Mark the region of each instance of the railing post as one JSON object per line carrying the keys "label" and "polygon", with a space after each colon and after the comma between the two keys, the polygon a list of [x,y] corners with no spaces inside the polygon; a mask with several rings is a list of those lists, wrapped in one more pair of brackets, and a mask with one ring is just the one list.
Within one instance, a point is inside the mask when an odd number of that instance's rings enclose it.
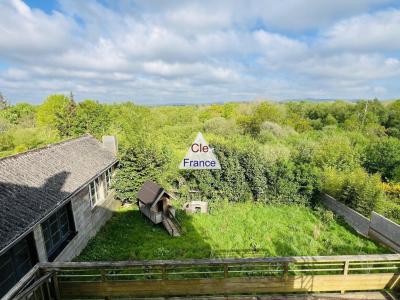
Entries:
{"label": "railing post", "polygon": [[[344,263],[343,270],[343,275],[347,276],[348,274],[349,266],[349,262],[347,259]],[[345,292],[345,290],[341,290],[341,293],[344,294]]]}
{"label": "railing post", "polygon": [[[104,282],[104,284],[107,280],[106,271],[107,270],[101,269],[100,273],[101,275],[102,282]],[[109,300],[110,298],[109,296],[105,296],[104,298],[105,300]]]}
{"label": "railing post", "polygon": [[55,297],[56,300],[60,300],[61,299],[60,295],[59,280],[58,282],[57,272],[55,272],[53,276],[54,287]]}
{"label": "railing post", "polygon": [[162,279],[165,280],[166,280],[167,276],[166,272],[168,271],[166,269],[168,268],[164,265],[163,264],[161,269],[162,273]]}
{"label": "railing post", "polygon": [[224,278],[228,278],[228,265],[226,264],[222,265],[224,266]]}
{"label": "railing post", "polygon": [[101,269],[100,274],[101,272],[101,278],[104,283],[107,279],[106,274],[106,273],[104,269]]}
{"label": "railing post", "polygon": [[284,262],[283,265],[283,276],[284,280],[287,280],[288,278],[289,266],[289,262]]}

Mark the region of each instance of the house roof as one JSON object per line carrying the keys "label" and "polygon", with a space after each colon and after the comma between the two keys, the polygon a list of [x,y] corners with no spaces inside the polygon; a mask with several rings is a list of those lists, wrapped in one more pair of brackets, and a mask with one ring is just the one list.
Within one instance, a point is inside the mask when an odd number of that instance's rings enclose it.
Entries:
{"label": "house roof", "polygon": [[168,196],[170,195],[159,185],[158,184],[151,181],[146,181],[143,185],[139,191],[137,196],[138,200],[145,204],[146,205],[152,204],[160,199],[162,195],[166,194]]}
{"label": "house roof", "polygon": [[104,148],[100,142],[90,135],[84,136],[12,156],[0,159],[0,252],[61,204],[69,197],[84,186],[97,175],[116,161],[115,155]]}

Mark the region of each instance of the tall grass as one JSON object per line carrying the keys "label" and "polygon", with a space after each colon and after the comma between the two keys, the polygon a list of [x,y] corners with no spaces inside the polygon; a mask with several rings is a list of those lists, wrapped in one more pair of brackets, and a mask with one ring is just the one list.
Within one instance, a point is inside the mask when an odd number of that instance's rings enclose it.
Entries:
{"label": "tall grass", "polygon": [[225,203],[211,204],[209,214],[186,215],[183,211],[178,211],[178,218],[183,227],[183,233],[181,237],[173,238],[160,226],[154,225],[148,220],[134,207],[120,209],[89,244],[77,260],[83,261],[100,260],[174,259],[226,257],[253,257],[276,256],[315,255],[340,255],[386,253],[390,251],[356,234],[333,218],[333,215],[323,209],[313,210],[307,207],[295,206],[268,206],[249,202],[247,203]]}

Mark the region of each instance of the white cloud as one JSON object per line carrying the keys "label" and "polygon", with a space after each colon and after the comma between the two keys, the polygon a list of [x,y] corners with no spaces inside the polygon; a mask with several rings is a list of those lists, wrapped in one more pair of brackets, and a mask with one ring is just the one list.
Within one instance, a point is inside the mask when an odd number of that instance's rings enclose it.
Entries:
{"label": "white cloud", "polygon": [[254,14],[260,14],[267,25],[280,29],[292,31],[300,31],[307,29],[323,28],[339,18],[346,18],[363,12],[378,5],[394,2],[385,0],[341,0],[299,0],[263,1],[264,5],[261,10],[259,6],[259,1],[252,1]]}
{"label": "white cloud", "polygon": [[324,39],[322,43],[327,47],[338,49],[342,49],[364,51],[395,50],[400,50],[400,9],[391,9],[371,14],[364,14],[360,16],[356,16],[349,19],[338,22],[323,34]]}
{"label": "white cloud", "polygon": [[[11,99],[38,101],[49,93],[74,91],[78,99],[87,97],[110,101],[132,99],[141,102],[179,102],[223,100],[245,100],[257,98],[346,97],[357,98],[372,95],[391,97],[400,91],[392,82],[400,79],[400,57],[391,51],[399,48],[399,10],[393,9],[364,13],[382,1],[338,1],[312,0],[307,2],[298,0],[272,1],[196,1],[170,2],[136,1],[134,6],[121,2],[113,2],[107,7],[95,1],[61,1],[62,10],[48,13],[30,7],[20,0],[7,0],[0,3],[0,90]],[[314,29],[312,35],[301,30]],[[7,67],[1,67],[1,63],[6,63]]]}
{"label": "white cloud", "polygon": [[299,72],[321,78],[336,78],[342,80],[358,81],[363,80],[373,80],[389,78],[400,75],[400,60],[393,58],[386,58],[380,55],[371,55],[341,54],[325,57],[312,57],[298,63],[298,64],[293,67]]}
{"label": "white cloud", "polygon": [[59,51],[63,49],[67,43],[71,43],[74,38],[71,34],[77,28],[73,22],[59,12],[55,12],[49,15],[39,10],[30,8],[23,2],[19,0],[11,0],[9,1],[2,1],[0,5],[0,55],[7,56],[25,59],[25,56],[43,55],[53,51]]}

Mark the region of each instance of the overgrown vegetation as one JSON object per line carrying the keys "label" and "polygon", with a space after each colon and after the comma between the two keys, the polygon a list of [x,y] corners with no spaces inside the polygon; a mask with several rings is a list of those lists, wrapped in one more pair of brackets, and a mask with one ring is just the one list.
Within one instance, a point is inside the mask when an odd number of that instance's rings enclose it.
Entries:
{"label": "overgrown vegetation", "polygon": [[[104,134],[114,134],[118,136],[120,146],[121,168],[116,177],[117,196],[124,201],[134,201],[137,190],[142,182],[147,179],[156,180],[185,199],[191,190],[202,191],[198,197],[214,201],[241,202],[251,200],[259,203],[278,204],[315,205],[318,191],[326,191],[367,216],[373,209],[400,223],[400,198],[399,194],[400,168],[400,100],[384,103],[377,100],[351,102],[339,101],[322,103],[302,102],[274,103],[268,101],[247,103],[229,103],[221,105],[208,105],[143,107],[131,103],[111,104],[101,104],[91,99],[76,103],[71,96],[51,95],[41,105],[35,106],[22,103],[10,106],[1,96],[0,117],[0,157],[24,151],[63,139],[89,133],[99,138]],[[177,167],[198,131],[202,132],[214,148],[222,166],[222,171],[180,171]]]}
{"label": "overgrown vegetation", "polygon": [[148,220],[142,217],[137,208],[124,208],[117,212],[107,224],[95,237],[76,260],[82,261],[162,259],[206,258],[229,257],[255,257],[313,255],[342,255],[388,253],[388,250],[350,231],[333,218],[333,214],[323,209],[312,210],[303,206],[293,205],[266,205],[249,202],[232,204],[225,201],[212,203],[210,214],[185,215],[181,210],[178,218],[183,227],[184,234],[178,238],[171,238],[161,226],[155,226]]}

